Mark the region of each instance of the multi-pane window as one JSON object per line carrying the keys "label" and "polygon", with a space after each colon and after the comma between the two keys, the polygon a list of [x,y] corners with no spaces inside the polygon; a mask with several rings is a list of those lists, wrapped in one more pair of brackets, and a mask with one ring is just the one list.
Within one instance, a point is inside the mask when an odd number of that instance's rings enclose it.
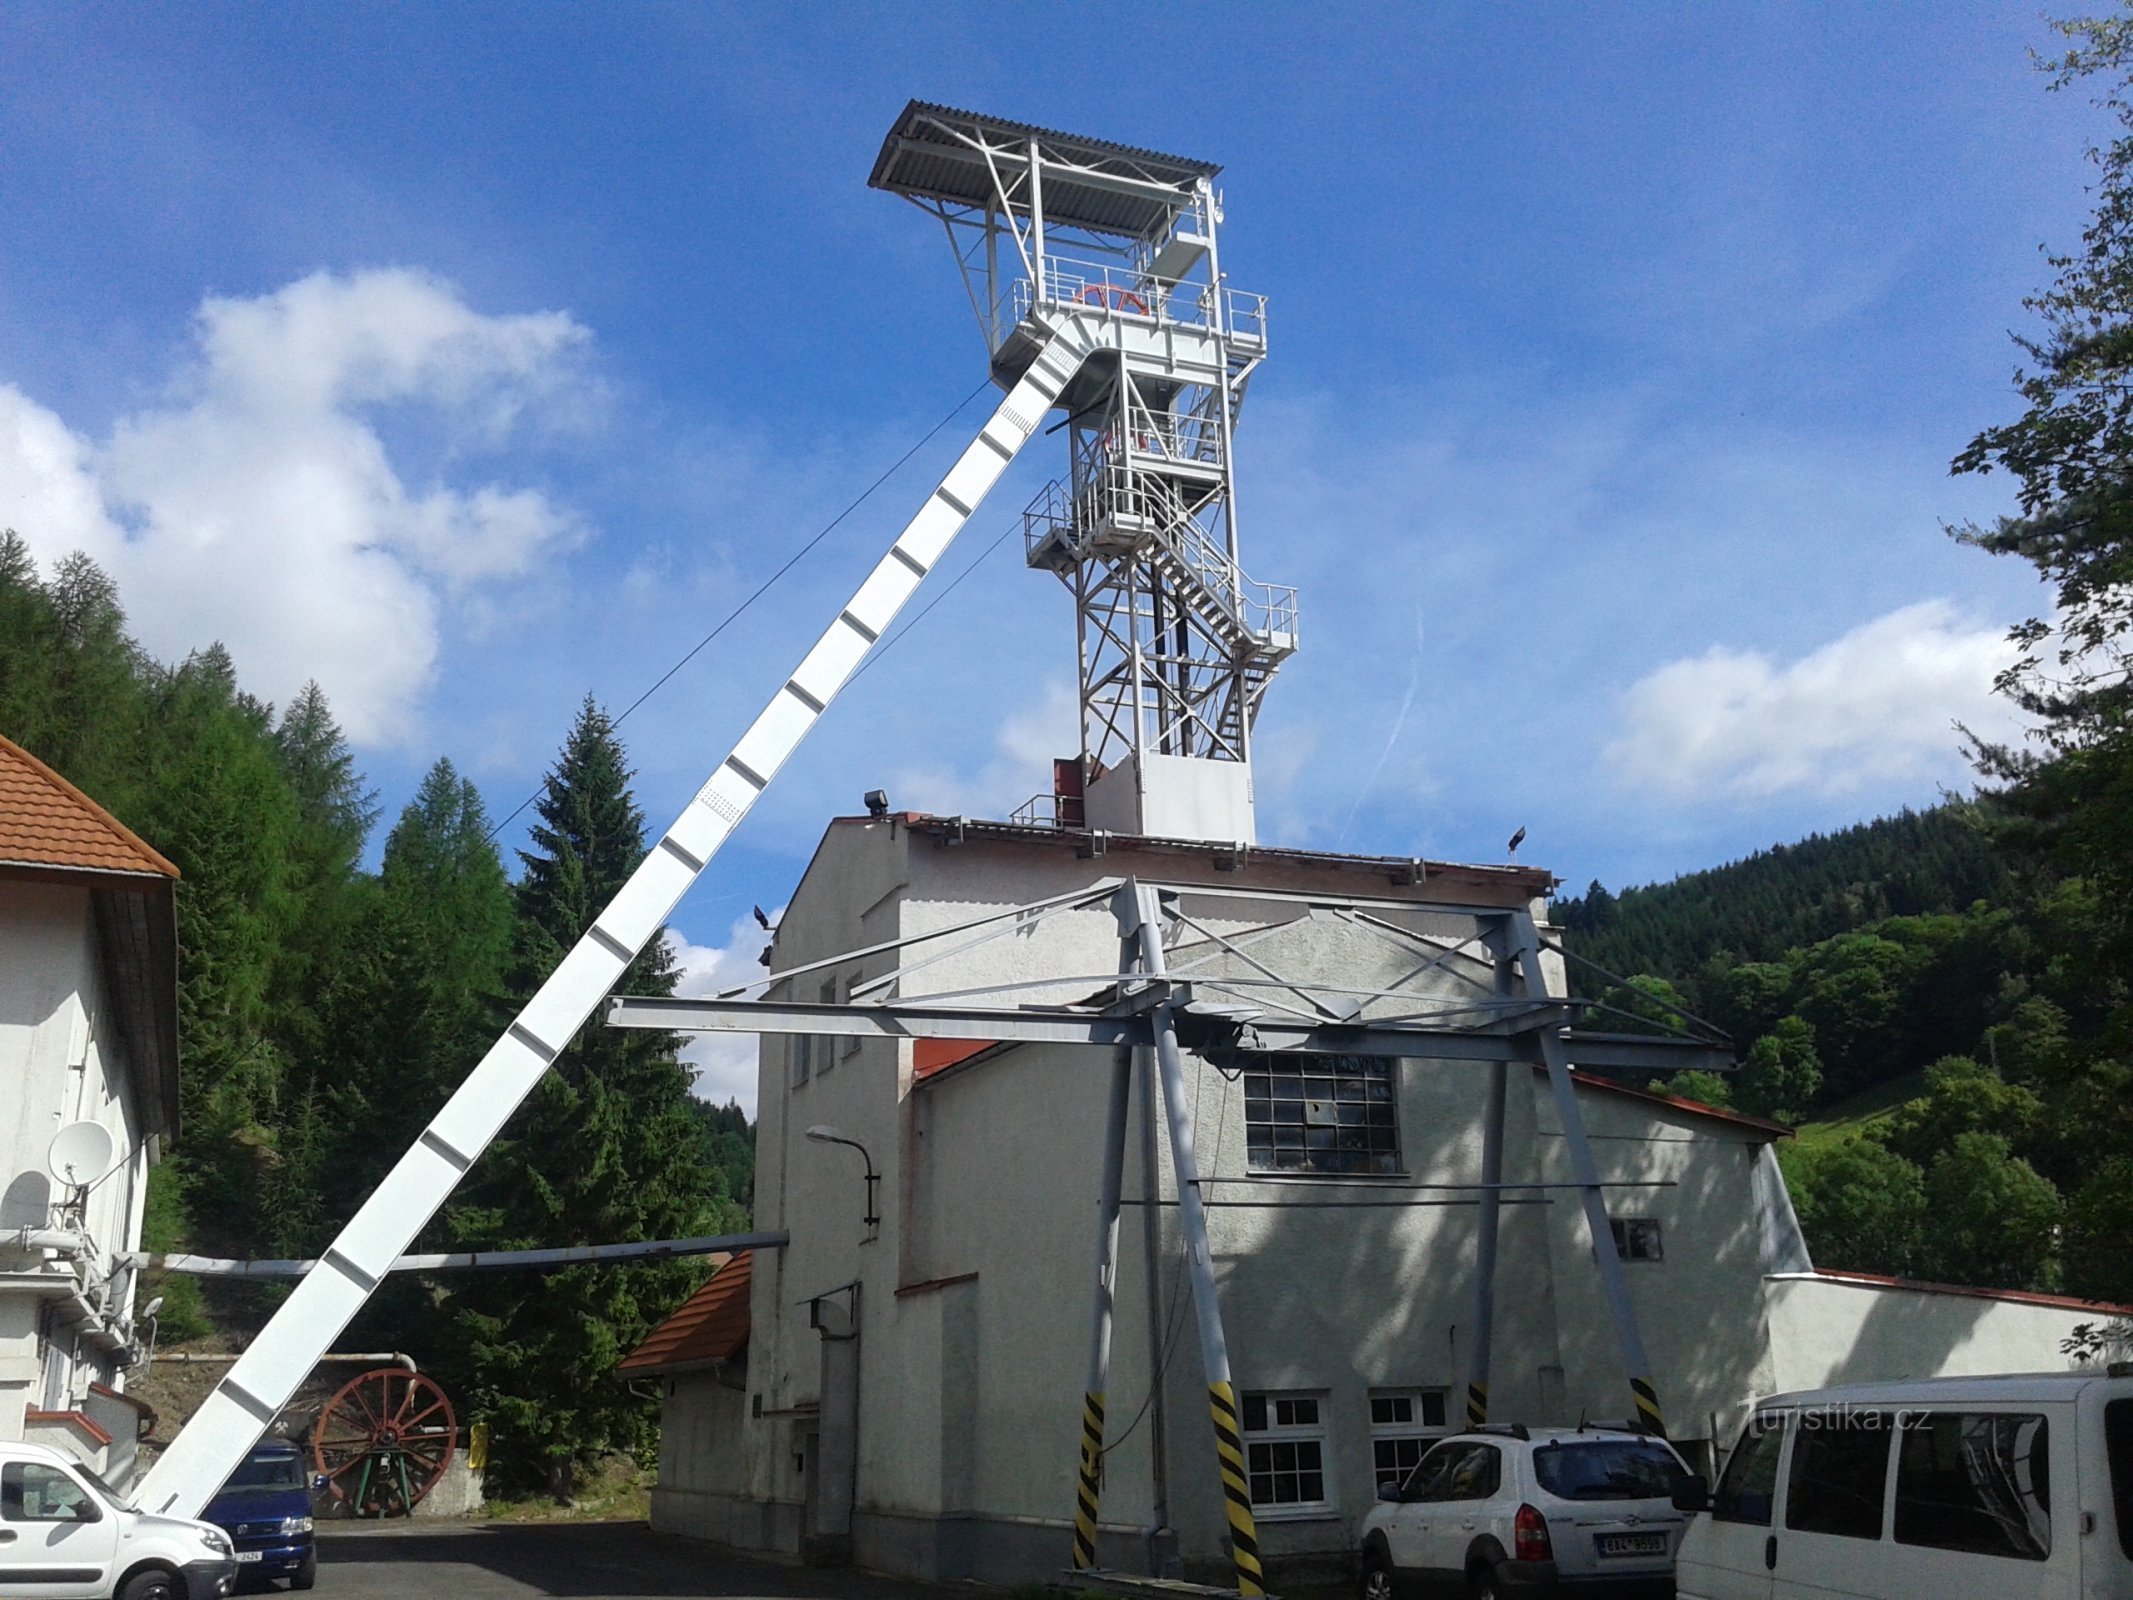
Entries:
{"label": "multi-pane window", "polygon": [[789,1041],[790,1076],[792,1085],[796,1088],[808,1082],[812,1073],[814,1036],[794,1033]]}
{"label": "multi-pane window", "polygon": [[1325,1508],[1329,1503],[1324,1465],[1325,1439],[1323,1398],[1319,1395],[1247,1393],[1241,1403],[1250,1495],[1255,1510],[1298,1511]]}
{"label": "multi-pane window", "polygon": [[1400,1170],[1394,1058],[1377,1056],[1284,1054],[1256,1054],[1243,1057],[1248,1166],[1251,1171],[1343,1175],[1390,1175]]}
{"label": "multi-pane window", "polygon": [[1609,1222],[1618,1258],[1627,1261],[1661,1261],[1663,1257],[1661,1226],[1655,1218],[1614,1218]]}
{"label": "multi-pane window", "polygon": [[1447,1395],[1443,1389],[1372,1391],[1370,1398],[1374,1483],[1405,1483],[1434,1437],[1445,1431]]}

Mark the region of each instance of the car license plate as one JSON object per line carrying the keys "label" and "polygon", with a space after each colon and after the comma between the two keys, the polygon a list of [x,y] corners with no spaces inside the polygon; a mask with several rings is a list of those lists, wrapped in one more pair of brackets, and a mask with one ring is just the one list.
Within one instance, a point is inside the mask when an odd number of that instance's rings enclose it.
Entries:
{"label": "car license plate", "polygon": [[1603,1557],[1665,1555],[1667,1551],[1667,1536],[1662,1533],[1596,1535],[1597,1553]]}
{"label": "car license plate", "polygon": [[234,1559],[239,1563],[259,1562],[262,1558],[263,1552],[257,1550],[235,1551]]}

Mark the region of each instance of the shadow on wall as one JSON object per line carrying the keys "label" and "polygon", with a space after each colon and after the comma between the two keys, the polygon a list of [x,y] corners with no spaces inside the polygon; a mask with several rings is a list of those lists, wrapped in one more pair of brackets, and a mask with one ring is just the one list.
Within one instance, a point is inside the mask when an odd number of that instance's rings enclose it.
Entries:
{"label": "shadow on wall", "polygon": [[48,1226],[50,1221],[51,1183],[41,1172],[25,1171],[18,1174],[0,1194],[0,1230]]}
{"label": "shadow on wall", "polygon": [[[1872,1294],[1871,1303],[1847,1349],[1833,1364],[1826,1385],[1931,1377],[1950,1365],[1958,1351],[1976,1336],[1980,1323],[1994,1310],[1995,1302],[1977,1296],[1896,1290],[1833,1290],[1829,1293]],[[2017,1370],[2047,1370],[2067,1367],[2064,1357],[2048,1363],[2026,1362]]]}

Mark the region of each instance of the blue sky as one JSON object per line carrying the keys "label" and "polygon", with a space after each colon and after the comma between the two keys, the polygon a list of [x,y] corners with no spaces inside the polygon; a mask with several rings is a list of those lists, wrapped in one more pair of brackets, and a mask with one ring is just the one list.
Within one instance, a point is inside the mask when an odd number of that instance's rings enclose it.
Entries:
{"label": "blue sky", "polygon": [[[255,691],[276,699],[319,677],[391,816],[439,753],[473,774],[500,815],[526,797],[586,692],[619,708],[973,389],[983,354],[937,226],[863,182],[888,121],[914,95],[1223,162],[1231,279],[1272,297],[1271,350],[1238,437],[1246,566],[1302,590],[1304,648],[1275,685],[1259,730],[1263,841],[1489,861],[1525,825],[1524,859],[1621,887],[1934,797],[1966,777],[1951,722],[2006,726],[1986,692],[2005,627],[2043,602],[2029,573],[1952,545],[1941,525],[2005,509],[2005,482],[1950,479],[1946,462],[1979,427],[2008,416],[2021,300],[2080,229],[2094,109],[2046,89],[2025,52],[2052,42],[2030,6],[945,5],[813,7],[13,7],[1,14],[0,515],[47,557],[86,546],[119,574],[137,633],[164,656],[223,636]],[[841,701],[676,918],[700,982],[753,960],[747,907],[782,903],[825,819],[879,785],[901,806],[1004,816],[1072,745],[1072,628],[1064,590],[1022,567],[1010,539]],[[975,404],[625,728],[655,827],[684,802],[976,425]],[[919,603],[978,555],[1065,460],[1040,443],[1009,473]]]}

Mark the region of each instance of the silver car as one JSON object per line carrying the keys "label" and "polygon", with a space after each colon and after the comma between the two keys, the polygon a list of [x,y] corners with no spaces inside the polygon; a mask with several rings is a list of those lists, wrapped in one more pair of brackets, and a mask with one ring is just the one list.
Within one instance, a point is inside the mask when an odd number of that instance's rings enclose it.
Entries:
{"label": "silver car", "polygon": [[1474,1430],[1435,1443],[1403,1482],[1379,1485],[1380,1501],[1362,1521],[1360,1551],[1363,1600],[1392,1600],[1401,1595],[1445,1595],[1477,1600],[1514,1596],[1669,1597],[1685,1517],[1671,1504],[1674,1485],[1688,1470],[1663,1439],[1610,1428],[1538,1429],[1511,1427]]}

